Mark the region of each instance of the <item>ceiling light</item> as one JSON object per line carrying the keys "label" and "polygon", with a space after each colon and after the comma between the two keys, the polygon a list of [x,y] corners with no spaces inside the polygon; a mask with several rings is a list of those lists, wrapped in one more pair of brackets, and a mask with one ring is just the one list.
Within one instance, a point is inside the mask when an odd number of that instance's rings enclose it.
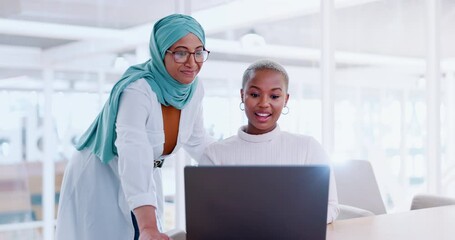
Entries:
{"label": "ceiling light", "polygon": [[256,47],[261,47],[266,45],[265,38],[257,33],[253,30],[252,30],[247,33],[248,34],[243,35],[240,39],[241,44],[243,48]]}
{"label": "ceiling light", "polygon": [[124,70],[129,67],[129,63],[126,59],[126,58],[120,55],[116,57],[114,61],[114,65],[113,63],[115,69]]}

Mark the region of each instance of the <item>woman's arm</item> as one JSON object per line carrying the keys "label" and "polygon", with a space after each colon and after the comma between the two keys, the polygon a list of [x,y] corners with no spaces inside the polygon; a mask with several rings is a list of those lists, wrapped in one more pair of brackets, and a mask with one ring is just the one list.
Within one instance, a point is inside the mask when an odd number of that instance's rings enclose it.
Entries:
{"label": "woman's arm", "polygon": [[328,223],[334,222],[333,221],[337,218],[340,211],[339,208],[337,194],[335,178],[334,176],[332,167],[331,166],[330,173],[329,193],[328,205],[327,222]]}
{"label": "woman's arm", "polygon": [[121,186],[127,202],[129,209],[133,210],[139,224],[145,232],[153,232],[154,229],[158,229],[156,222],[156,215],[157,197],[156,188],[153,176],[153,162],[154,156],[153,147],[147,135],[146,123],[152,112],[152,107],[150,103],[150,97],[139,82],[135,82],[122,92],[116,122],[116,128],[117,138],[115,143],[118,153],[118,168]]}
{"label": "woman's arm", "polygon": [[137,221],[140,234],[140,240],[169,240],[170,238],[166,235],[160,232],[157,227],[156,216],[156,208],[152,206],[148,205],[149,206],[142,206],[137,208],[133,211]]}
{"label": "woman's arm", "polygon": [[336,182],[331,164],[329,158],[327,154],[321,145],[312,137],[309,142],[308,149],[308,164],[320,164],[329,165],[330,169],[329,196],[328,203],[327,224],[333,222],[337,217],[339,213],[338,200],[336,186]]}

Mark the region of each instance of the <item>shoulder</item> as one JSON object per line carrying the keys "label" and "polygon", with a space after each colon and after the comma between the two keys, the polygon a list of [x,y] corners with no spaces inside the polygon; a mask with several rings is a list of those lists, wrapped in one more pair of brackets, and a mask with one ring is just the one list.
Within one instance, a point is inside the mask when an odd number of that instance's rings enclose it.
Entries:
{"label": "shoulder", "polygon": [[141,78],[129,84],[124,91],[134,93],[147,95],[146,96],[156,95],[155,94],[152,90],[150,85],[149,85],[145,79]]}
{"label": "shoulder", "polygon": [[301,144],[313,144],[316,142],[317,144],[317,141],[314,137],[307,135],[292,133],[286,131],[282,131],[281,134],[281,139],[284,141],[293,142]]}
{"label": "shoulder", "polygon": [[133,106],[137,109],[137,108],[141,108],[149,113],[153,109],[157,109],[161,110],[158,105],[159,103],[155,93],[151,89],[150,85],[148,84],[146,80],[142,79],[138,79],[127,86],[121,93],[120,98],[121,105],[126,106],[129,108]]}
{"label": "shoulder", "polygon": [[308,135],[298,134],[286,132],[282,132],[281,136],[281,140],[284,144],[289,146],[298,147],[300,150],[308,152],[324,152],[323,148],[319,141],[317,140],[313,137]]}
{"label": "shoulder", "polygon": [[199,164],[202,165],[221,165],[225,163],[226,159],[229,159],[232,153],[236,150],[238,150],[238,144],[240,140],[237,136],[233,136],[217,142],[212,143],[206,148]]}
{"label": "shoulder", "polygon": [[208,151],[222,152],[229,151],[232,149],[237,148],[235,147],[242,143],[241,142],[240,138],[236,135],[235,135],[225,139],[215,142],[209,145],[207,148]]}

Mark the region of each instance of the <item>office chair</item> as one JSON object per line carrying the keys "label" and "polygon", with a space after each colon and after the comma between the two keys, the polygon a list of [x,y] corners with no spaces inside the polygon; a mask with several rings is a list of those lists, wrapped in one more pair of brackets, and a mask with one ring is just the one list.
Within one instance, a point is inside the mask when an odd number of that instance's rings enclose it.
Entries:
{"label": "office chair", "polygon": [[369,161],[363,160],[349,160],[345,162],[333,165],[333,169],[335,177],[338,197],[338,201],[340,205],[340,213],[337,219],[339,220],[344,219],[369,216],[373,215],[386,214],[386,211],[375,176],[373,169]]}
{"label": "office chair", "polygon": [[413,197],[410,210],[415,210],[419,209],[435,207],[450,205],[455,205],[455,198],[446,197],[437,195],[429,194],[418,194]]}

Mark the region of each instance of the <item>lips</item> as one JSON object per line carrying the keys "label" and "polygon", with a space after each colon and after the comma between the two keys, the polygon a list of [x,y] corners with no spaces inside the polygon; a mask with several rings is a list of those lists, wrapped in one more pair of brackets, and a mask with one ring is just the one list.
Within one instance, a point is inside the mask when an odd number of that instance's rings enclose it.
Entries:
{"label": "lips", "polygon": [[182,70],[181,72],[185,75],[190,76],[194,76],[196,73],[196,71],[192,70]]}
{"label": "lips", "polygon": [[270,113],[257,112],[255,113],[256,119],[260,122],[265,122],[273,115]]}

